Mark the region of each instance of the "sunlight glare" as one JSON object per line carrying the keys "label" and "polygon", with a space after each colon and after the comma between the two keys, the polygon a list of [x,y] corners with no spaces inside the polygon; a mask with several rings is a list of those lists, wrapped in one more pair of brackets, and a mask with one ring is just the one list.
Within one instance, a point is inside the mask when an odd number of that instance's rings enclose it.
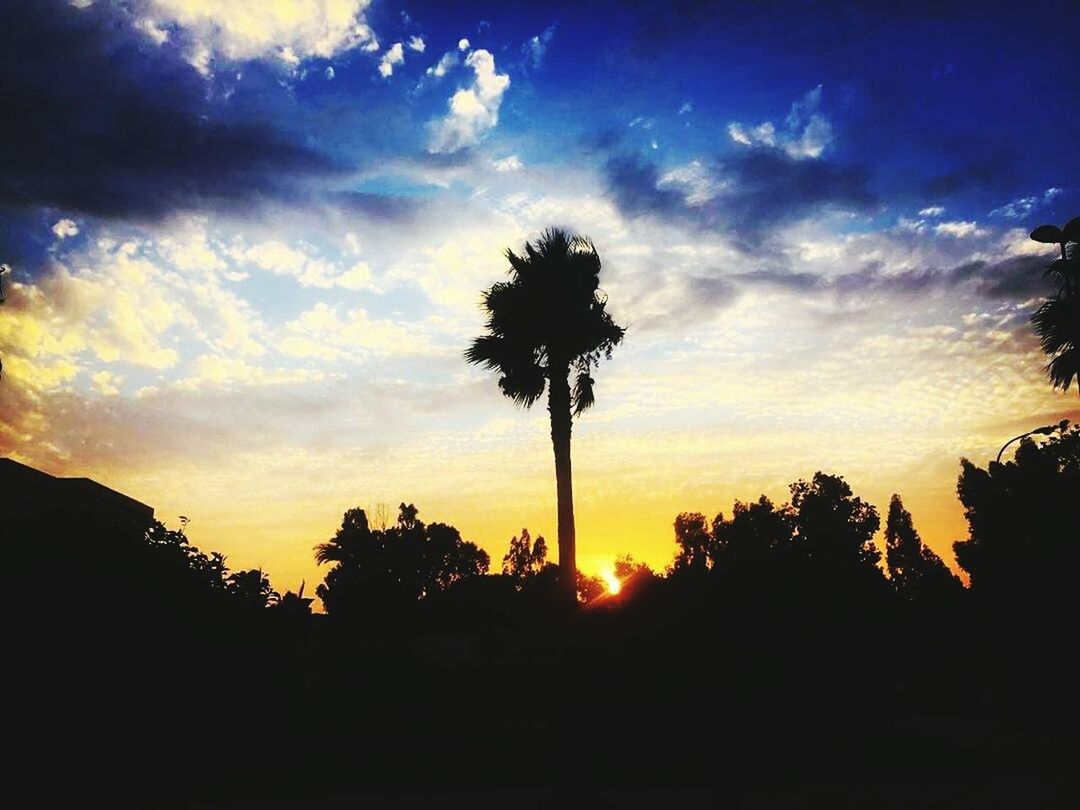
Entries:
{"label": "sunlight glare", "polygon": [[612,571],[605,571],[600,574],[607,587],[608,592],[612,595],[616,595],[620,592],[621,586],[621,582]]}

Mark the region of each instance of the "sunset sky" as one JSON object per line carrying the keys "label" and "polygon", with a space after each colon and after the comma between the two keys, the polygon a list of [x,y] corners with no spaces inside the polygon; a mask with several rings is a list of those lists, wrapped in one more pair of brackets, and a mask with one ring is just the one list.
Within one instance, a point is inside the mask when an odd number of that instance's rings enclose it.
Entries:
{"label": "sunset sky", "polygon": [[0,259],[12,268],[0,317],[0,453],[56,474],[88,476],[152,505],[169,526],[186,514],[194,544],[226,553],[232,568],[263,566],[279,591],[322,580],[311,547],[332,535],[347,507],[415,502],[423,520],[450,522],[499,560],[522,526],[556,544],[554,467],[545,407],[523,412],[502,396],[492,375],[463,363],[462,351],[482,330],[479,291],[506,275],[502,252],[557,224],[593,237],[612,315],[629,329],[624,343],[597,373],[597,406],[575,424],[573,451],[579,564],[592,573],[625,551],[662,569],[674,553],[672,522],[678,511],[730,512],[733,499],[787,498],[787,483],[822,470],[842,475],[883,513],[899,491],[926,542],[953,565],[950,542],[967,534],[955,488],[961,455],[984,464],[1010,436],[1062,418],[1080,419],[1080,398],[1050,388],[1028,316],[1050,290],[1041,273],[1056,249],[1027,239],[1031,227],[1080,214],[1077,5],[1066,3],[897,4],[815,3],[443,3],[354,0],[1,0],[0,9]]}

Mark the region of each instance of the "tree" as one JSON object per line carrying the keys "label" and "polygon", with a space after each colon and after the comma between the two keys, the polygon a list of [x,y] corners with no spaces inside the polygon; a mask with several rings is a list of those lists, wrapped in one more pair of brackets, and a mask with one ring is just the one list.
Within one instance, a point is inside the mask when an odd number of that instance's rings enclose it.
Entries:
{"label": "tree", "polygon": [[700,573],[709,569],[715,557],[716,548],[704,514],[696,513],[680,513],[676,518],[674,523],[675,537],[678,548],[672,568],[673,572],[692,571]]}
{"label": "tree", "polygon": [[316,547],[316,560],[319,564],[335,563],[316,592],[329,613],[358,615],[365,610],[408,605],[435,593],[446,591],[460,580],[485,574],[489,566],[488,554],[473,543],[462,540],[457,528],[441,523],[425,524],[419,520],[417,507],[401,503],[396,525],[383,529],[372,530],[363,509],[351,509],[344,514],[342,524],[331,540]]}
{"label": "tree", "polygon": [[790,485],[792,497],[789,509],[796,535],[792,544],[808,557],[821,562],[845,564],[852,562],[874,567],[880,561],[880,552],[873,543],[873,536],[881,524],[876,508],[854,496],[850,487],[842,477],[829,475],[818,471],[811,482],[800,480]]}
{"label": "tree", "polygon": [[270,580],[259,568],[245,571],[238,571],[231,574],[226,578],[226,590],[243,605],[254,608],[264,608],[277,603],[280,599],[279,594],[273,590]]}
{"label": "tree", "polygon": [[533,544],[528,529],[523,527],[520,538],[516,536],[511,539],[509,549],[502,561],[502,574],[512,577],[518,589],[528,580],[535,576],[544,568],[547,551],[545,539],[540,535]]}
{"label": "tree", "polygon": [[580,571],[576,571],[576,590],[575,588],[576,599],[581,603],[588,603],[607,592],[607,587],[604,581],[598,576],[589,576]]}
{"label": "tree", "polygon": [[651,579],[656,576],[647,563],[638,561],[630,554],[617,555],[614,564],[614,574],[617,579],[624,583],[630,579],[638,577]]}
{"label": "tree", "polygon": [[465,353],[466,360],[497,372],[502,393],[523,407],[531,407],[547,389],[557,488],[559,566],[563,588],[568,597],[574,593],[576,578],[576,539],[573,504],[571,456],[572,419],[594,404],[594,380],[590,374],[603,356],[609,358],[626,331],[606,312],[606,297],[599,289],[600,258],[590,240],[554,227],[543,232],[535,245],[526,241],[523,256],[506,249],[510,280],[494,284],[483,293],[482,305],[486,313],[486,334],[475,339]]}
{"label": "tree", "polygon": [[943,596],[951,592],[956,594],[962,587],[960,581],[955,577],[938,555],[924,544],[914,527],[911,514],[904,507],[899,494],[894,494],[891,498],[885,533],[886,545],[886,556],[890,582],[900,595],[912,601]]}
{"label": "tree", "polygon": [[1029,437],[1022,440],[1013,461],[1005,463],[991,462],[985,470],[964,459],[957,489],[969,528],[969,538],[953,544],[958,564],[970,575],[973,592],[988,598],[1011,602],[1020,607],[1025,600],[1044,600],[1055,595],[1063,598],[1072,593],[1078,558],[1076,497],[1080,490],[1080,426],[1064,421],[1042,446]]}
{"label": "tree", "polygon": [[1046,275],[1055,278],[1059,285],[1056,295],[1043,303],[1032,316],[1032,322],[1044,352],[1050,360],[1046,368],[1049,379],[1055,389],[1059,387],[1067,391],[1075,378],[1080,396],[1080,251],[1080,216],[1069,221],[1062,230],[1050,225],[1040,226],[1030,233],[1033,240],[1046,243],[1056,243],[1060,245],[1062,255],[1047,268]]}
{"label": "tree", "polygon": [[721,512],[713,521],[712,531],[718,559],[729,565],[760,561],[785,550],[790,546],[792,535],[792,516],[788,511],[776,508],[770,499],[763,495],[754,503],[734,502],[733,515],[730,521],[725,520]]}

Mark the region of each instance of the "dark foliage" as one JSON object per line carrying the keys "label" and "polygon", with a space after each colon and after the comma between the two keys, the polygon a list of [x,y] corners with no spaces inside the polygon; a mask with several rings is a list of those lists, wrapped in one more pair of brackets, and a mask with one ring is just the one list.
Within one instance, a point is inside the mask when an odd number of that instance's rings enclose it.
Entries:
{"label": "dark foliage", "polygon": [[899,495],[894,494],[891,498],[885,533],[887,563],[890,581],[899,594],[911,601],[941,599],[957,595],[962,588],[962,584],[936,553],[924,544],[914,527],[911,514],[904,507]]}
{"label": "dark foliage", "polygon": [[1018,600],[1043,602],[1070,594],[1080,545],[1077,541],[1077,498],[1080,491],[1080,425],[1063,424],[1040,445],[1030,437],[1021,441],[1013,461],[980,467],[964,458],[957,491],[969,526],[969,538],[953,544],[958,564],[970,575],[972,590],[990,600],[1014,603]]}
{"label": "dark foliage", "polygon": [[1080,396],[1080,241],[1080,217],[1076,217],[1060,229],[1053,226],[1041,226],[1032,232],[1031,237],[1037,241],[1060,244],[1061,256],[1050,264],[1045,273],[1046,277],[1054,279],[1058,288],[1056,294],[1041,305],[1032,316],[1032,324],[1040,340],[1043,351],[1049,359],[1046,370],[1053,387],[1068,390],[1075,378]]}
{"label": "dark foliage", "polygon": [[523,528],[520,538],[516,536],[511,539],[508,551],[502,561],[502,573],[512,579],[519,590],[526,582],[538,575],[545,566],[547,551],[546,540],[541,535],[533,543],[527,528]]}
{"label": "dark foliage", "polygon": [[341,526],[332,540],[316,547],[316,560],[320,563],[335,563],[316,592],[328,613],[356,618],[388,609],[400,609],[427,597],[446,590],[461,580],[486,574],[489,567],[489,555],[474,544],[463,540],[456,528],[442,523],[425,524],[419,520],[417,507],[402,503],[396,525],[383,529],[371,529],[364,509],[352,509],[345,513]]}

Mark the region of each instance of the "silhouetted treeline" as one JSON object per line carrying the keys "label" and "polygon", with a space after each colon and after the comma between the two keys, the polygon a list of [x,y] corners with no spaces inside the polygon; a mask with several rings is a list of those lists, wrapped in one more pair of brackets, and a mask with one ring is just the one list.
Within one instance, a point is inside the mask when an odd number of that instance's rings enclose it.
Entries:
{"label": "silhouetted treeline", "polygon": [[369,797],[409,790],[557,791],[576,785],[658,790],[656,804],[671,804],[688,789],[757,805],[1047,806],[1061,797],[1072,727],[1065,718],[1072,692],[1071,645],[1080,429],[1063,427],[1049,437],[1021,442],[1012,461],[983,467],[964,461],[958,487],[971,532],[957,547],[957,559],[972,581],[966,589],[920,538],[913,518],[895,495],[886,513],[883,550],[873,544],[883,518],[840,477],[821,473],[791,485],[787,503],[736,503],[728,515],[680,514],[674,522],[674,562],[664,574],[624,556],[614,566],[623,588],[614,596],[600,579],[578,576],[579,607],[567,605],[544,539],[523,530],[510,539],[498,573],[489,573],[489,556],[448,524],[422,522],[415,507],[404,504],[394,524],[373,528],[362,510],[349,510],[336,534],[315,550],[329,571],[318,590],[329,615],[313,614],[302,590],[279,597],[260,570],[228,572],[224,557],[192,548],[184,531],[40,508],[5,524],[21,572],[32,572],[13,638],[24,676],[14,706],[23,750],[42,755],[86,796],[106,790],[114,800],[267,797]]}

